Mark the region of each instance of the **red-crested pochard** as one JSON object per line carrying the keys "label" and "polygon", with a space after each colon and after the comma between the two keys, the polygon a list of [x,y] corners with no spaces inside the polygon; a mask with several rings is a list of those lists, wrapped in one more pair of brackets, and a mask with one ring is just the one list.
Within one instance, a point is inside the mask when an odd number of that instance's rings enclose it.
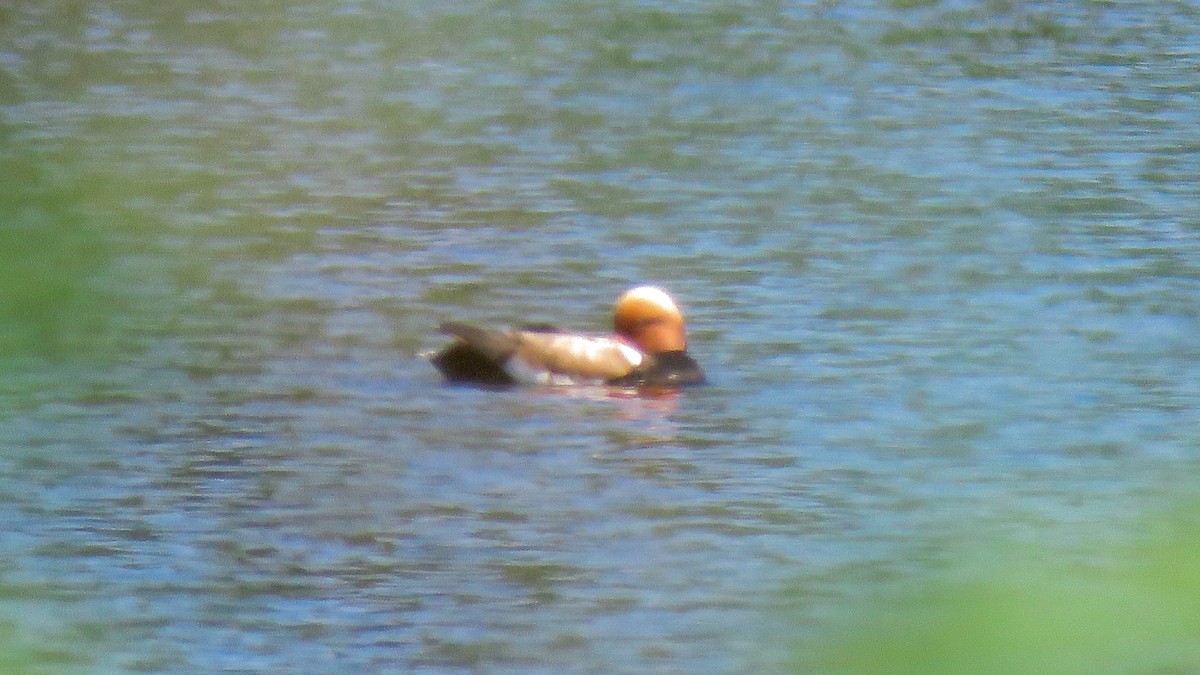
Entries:
{"label": "red-crested pochard", "polygon": [[453,321],[441,323],[440,331],[456,338],[450,345],[431,355],[430,361],[449,381],[496,385],[520,384],[603,384],[626,387],[672,387],[704,383],[704,372],[688,353],[683,313],[665,291],[651,286],[640,286],[627,291],[618,300],[614,309],[614,335],[594,336],[571,333],[545,325],[528,326],[518,329],[489,329]]}

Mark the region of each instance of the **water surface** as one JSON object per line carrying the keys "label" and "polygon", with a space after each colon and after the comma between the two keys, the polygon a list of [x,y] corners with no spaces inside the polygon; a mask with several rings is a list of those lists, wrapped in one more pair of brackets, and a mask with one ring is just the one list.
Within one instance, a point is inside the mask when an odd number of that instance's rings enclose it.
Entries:
{"label": "water surface", "polygon": [[[1200,403],[1200,146],[1198,9],[1187,3],[1095,2],[687,3],[531,2],[146,3],[43,3],[0,10],[0,519],[0,608],[15,664],[114,672],[737,672],[788,667],[793,646],[882,581],[937,571],[962,539],[1035,543],[1051,558],[1071,560],[1136,530],[1146,513],[1187,493],[1196,476]],[[603,331],[613,297],[647,280],[670,288],[690,316],[691,346],[714,383],[661,398],[606,391],[488,390],[444,386],[418,353],[442,344],[434,329],[445,318],[498,323],[543,321]]]}

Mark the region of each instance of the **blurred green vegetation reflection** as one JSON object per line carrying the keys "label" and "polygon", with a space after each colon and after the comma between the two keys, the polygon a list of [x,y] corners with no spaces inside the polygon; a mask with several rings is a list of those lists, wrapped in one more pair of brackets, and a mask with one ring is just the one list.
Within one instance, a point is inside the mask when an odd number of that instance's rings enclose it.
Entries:
{"label": "blurred green vegetation reflection", "polygon": [[[89,667],[102,659],[93,658],[94,650],[103,646],[108,630],[101,622],[85,621],[64,621],[63,606],[55,604],[40,605],[41,609],[17,608],[21,600],[32,601],[42,592],[35,587],[22,587],[6,584],[0,590],[6,601],[15,605],[6,607],[0,615],[0,672],[10,675],[93,672]],[[47,606],[55,609],[46,612]]]}
{"label": "blurred green vegetation reflection", "polygon": [[[135,363],[171,329],[173,317],[178,315],[180,257],[166,242],[171,228],[161,216],[161,206],[141,193],[144,186],[124,175],[122,164],[106,162],[105,158],[27,142],[15,142],[0,151],[0,415],[13,413],[39,401],[70,399],[76,389],[120,363]],[[191,271],[194,284],[207,279],[207,268]]]}
{"label": "blurred green vegetation reflection", "polygon": [[100,277],[112,260],[112,249],[102,232],[84,218],[81,206],[65,186],[55,185],[45,169],[27,158],[7,158],[0,173],[0,278],[0,358],[4,362],[34,356],[56,361],[88,350],[95,336],[103,334],[110,317],[121,308],[118,296],[99,285]]}
{"label": "blurred green vegetation reflection", "polygon": [[1124,673],[1200,673],[1200,540],[1200,505],[1192,504],[1146,522],[1137,534],[1122,540],[1111,532],[1087,536],[1078,555],[1064,555],[1061,541],[1050,543],[992,544],[961,555],[947,567],[916,580],[878,584],[866,604],[850,609],[838,626],[795,645],[787,671],[809,673],[1054,673],[1059,674]]}

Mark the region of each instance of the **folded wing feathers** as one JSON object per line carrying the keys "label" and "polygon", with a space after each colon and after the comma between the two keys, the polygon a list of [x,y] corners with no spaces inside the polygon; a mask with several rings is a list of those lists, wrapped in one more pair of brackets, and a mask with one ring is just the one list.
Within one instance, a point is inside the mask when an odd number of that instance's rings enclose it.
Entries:
{"label": "folded wing feathers", "polygon": [[488,359],[498,364],[503,362],[516,351],[518,343],[514,332],[499,330],[487,329],[460,322],[447,321],[440,324],[439,329],[442,333],[458,338],[478,351]]}
{"label": "folded wing feathers", "polygon": [[533,368],[588,379],[607,380],[625,376],[643,361],[642,353],[633,348],[612,338],[580,336],[562,333],[532,332],[521,331],[514,334],[519,343],[516,351],[517,357]]}

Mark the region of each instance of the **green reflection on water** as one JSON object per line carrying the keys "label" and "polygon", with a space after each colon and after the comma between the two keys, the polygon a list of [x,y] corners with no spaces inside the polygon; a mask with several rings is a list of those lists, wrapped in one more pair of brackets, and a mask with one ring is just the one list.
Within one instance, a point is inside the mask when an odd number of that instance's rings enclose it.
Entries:
{"label": "green reflection on water", "polygon": [[97,620],[80,614],[78,602],[82,597],[66,583],[14,582],[4,579],[0,584],[0,673],[11,674],[73,672],[92,671],[83,667],[101,661],[100,651],[112,637],[113,628],[106,620]]}
{"label": "green reflection on water", "polygon": [[1200,508],[1193,504],[1146,524],[1131,542],[1108,535],[1087,538],[1083,555],[1065,555],[1058,544],[993,545],[964,556],[928,577],[887,587],[862,606],[848,609],[849,621],[796,645],[788,671],[809,673],[1155,673],[1198,672],[1200,664],[1200,552]]}
{"label": "green reflection on water", "polygon": [[14,675],[28,673],[75,672],[84,661],[80,655],[57,647],[38,646],[37,642],[19,638],[19,627],[16,621],[0,619],[0,672]]}
{"label": "green reflection on water", "polygon": [[[116,364],[134,363],[170,330],[172,317],[177,314],[179,256],[161,244],[168,227],[139,182],[126,176],[121,165],[108,166],[104,157],[14,143],[0,151],[0,415],[11,414],[42,401],[69,399],[92,378],[106,376]],[[87,137],[62,140],[63,145],[87,144]],[[207,278],[206,268],[192,272],[195,278]]]}
{"label": "green reflection on water", "polygon": [[89,337],[103,332],[110,316],[120,308],[119,298],[95,283],[112,258],[112,249],[100,232],[85,220],[75,197],[66,190],[52,184],[47,171],[29,159],[19,157],[6,160],[0,174],[0,346],[0,363],[34,356],[56,361],[89,350]]}

